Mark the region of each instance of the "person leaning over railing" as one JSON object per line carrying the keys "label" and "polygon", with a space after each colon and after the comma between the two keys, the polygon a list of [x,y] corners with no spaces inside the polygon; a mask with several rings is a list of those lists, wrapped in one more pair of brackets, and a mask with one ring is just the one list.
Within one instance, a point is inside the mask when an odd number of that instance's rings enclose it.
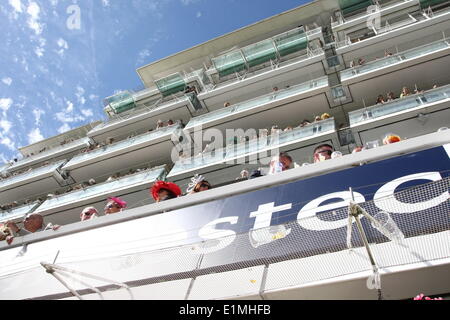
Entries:
{"label": "person leaning over railing", "polygon": [[[274,157],[271,161],[269,167],[269,174],[275,174],[290,169],[291,166],[293,162],[292,157],[286,152],[281,152],[278,156]],[[251,174],[250,175],[250,179],[266,175],[263,171],[266,171],[261,168],[256,169],[258,170],[253,170]]]}
{"label": "person leaning over railing", "polygon": [[150,192],[152,196],[156,202],[159,202],[171,199],[178,197],[182,194],[182,192],[179,186],[174,183],[162,181],[156,181],[153,185],[150,190]]}
{"label": "person leaning over railing", "polygon": [[[51,229],[55,231],[61,227],[58,225],[53,225],[51,222],[44,226],[44,219],[40,214],[32,213],[27,215],[23,221],[23,228],[19,228],[14,222],[10,221],[6,222],[6,227],[7,227],[17,235],[15,236],[25,236],[34,233],[44,231],[48,229]],[[6,240],[8,244],[11,244],[13,240],[14,236],[9,236]]]}
{"label": "person leaning over railing", "polygon": [[314,163],[321,162],[326,160],[331,159],[331,154],[333,153],[334,149],[331,145],[327,144],[323,144],[318,146],[314,149],[313,155]]}
{"label": "person leaning over railing", "polygon": [[123,209],[127,207],[127,202],[126,202],[121,199],[117,197],[109,197],[107,203],[104,208],[104,211],[105,215],[117,213],[122,212]]}
{"label": "person leaning over railing", "polygon": [[210,183],[201,175],[195,174],[195,176],[191,179],[191,183],[189,183],[187,190],[186,188],[186,193],[188,194],[192,194],[207,190],[212,189],[212,187]]}

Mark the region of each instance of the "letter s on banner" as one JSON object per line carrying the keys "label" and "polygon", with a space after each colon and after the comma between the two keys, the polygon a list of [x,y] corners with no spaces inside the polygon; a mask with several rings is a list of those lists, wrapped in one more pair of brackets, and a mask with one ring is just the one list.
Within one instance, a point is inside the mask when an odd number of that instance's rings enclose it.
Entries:
{"label": "letter s on banner", "polygon": [[406,182],[417,180],[425,180],[436,181],[443,180],[439,172],[425,172],[423,173],[413,174],[398,178],[385,184],[378,190],[374,196],[374,203],[378,208],[391,213],[411,213],[419,211],[426,210],[439,205],[449,199],[449,194],[448,190],[440,195],[430,200],[421,202],[411,203],[405,203],[396,199],[394,195],[395,189],[400,185]]}
{"label": "letter s on banner", "polygon": [[[337,192],[324,195],[311,201],[300,210],[297,216],[297,223],[302,227],[309,230],[321,231],[322,230],[331,230],[347,226],[348,220],[346,216],[344,219],[333,221],[326,221],[322,220],[317,217],[317,212],[329,211],[337,208],[346,207],[351,199],[351,193],[347,190],[342,192]],[[365,201],[365,199],[363,195],[357,192],[353,192],[356,203],[361,203]],[[343,201],[333,203],[321,206],[319,205],[324,201],[338,198],[343,199]]]}
{"label": "letter s on banner", "polygon": [[225,223],[236,224],[239,218],[238,216],[231,216],[217,219],[210,222],[204,226],[199,230],[199,236],[207,240],[212,240],[216,239],[223,238],[223,239],[218,240],[219,243],[211,247],[200,247],[195,253],[199,254],[203,254],[210,253],[223,249],[229,245],[234,241],[236,237],[236,233],[231,230],[222,230],[213,228],[218,224]]}

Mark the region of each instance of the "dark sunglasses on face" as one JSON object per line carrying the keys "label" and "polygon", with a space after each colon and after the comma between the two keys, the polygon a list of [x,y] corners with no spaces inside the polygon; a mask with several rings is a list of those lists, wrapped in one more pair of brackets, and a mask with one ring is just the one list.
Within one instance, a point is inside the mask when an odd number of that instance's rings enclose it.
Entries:
{"label": "dark sunglasses on face", "polygon": [[321,151],[316,151],[316,154],[327,153],[329,155],[333,154],[332,153],[332,151],[330,150],[319,150]]}
{"label": "dark sunglasses on face", "polygon": [[209,184],[203,183],[200,185],[200,189],[202,187],[211,188],[211,186]]}
{"label": "dark sunglasses on face", "polygon": [[111,209],[115,207],[117,207],[117,205],[113,203],[111,204],[109,204],[105,206],[105,209]]}

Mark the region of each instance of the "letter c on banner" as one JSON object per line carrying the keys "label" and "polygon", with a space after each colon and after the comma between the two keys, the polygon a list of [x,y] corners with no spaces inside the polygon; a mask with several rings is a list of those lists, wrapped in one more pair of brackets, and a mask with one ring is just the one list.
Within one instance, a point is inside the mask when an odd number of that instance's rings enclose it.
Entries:
{"label": "letter c on banner", "polygon": [[[351,193],[348,191],[344,191],[324,195],[311,201],[302,208],[298,214],[297,219],[297,223],[302,227],[306,229],[318,231],[325,230],[331,230],[347,226],[348,221],[347,217],[343,219],[334,221],[326,221],[322,220],[317,217],[317,212],[329,211],[338,208],[348,206],[349,202],[351,199]],[[355,203],[361,203],[365,201],[365,199],[363,195],[357,192],[353,192],[355,199]],[[343,199],[343,201],[333,203],[321,206],[319,205],[324,201],[338,198]]]}
{"label": "letter c on banner", "polygon": [[217,219],[210,222],[204,226],[199,230],[199,236],[209,241],[218,239],[223,238],[217,241],[219,242],[213,246],[209,247],[203,246],[197,249],[195,253],[199,254],[203,254],[210,253],[223,249],[229,245],[234,241],[236,237],[236,233],[231,230],[222,230],[213,228],[218,224],[225,223],[236,224],[239,218],[238,216],[231,216]]}
{"label": "letter c on banner", "polygon": [[417,180],[425,180],[436,181],[443,180],[439,172],[425,172],[423,173],[413,174],[398,178],[383,185],[376,193],[373,198],[375,206],[385,211],[392,213],[411,213],[429,209],[438,205],[448,200],[449,198],[449,194],[448,190],[440,195],[428,201],[412,203],[405,203],[396,199],[394,195],[395,189],[400,185],[406,182]]}

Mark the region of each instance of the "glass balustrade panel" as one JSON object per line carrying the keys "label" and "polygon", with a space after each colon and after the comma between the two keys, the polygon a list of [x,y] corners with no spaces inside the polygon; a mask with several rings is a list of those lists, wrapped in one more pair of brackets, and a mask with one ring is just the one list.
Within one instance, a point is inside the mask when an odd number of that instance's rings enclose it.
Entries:
{"label": "glass balustrade panel", "polygon": [[119,189],[125,189],[139,183],[146,183],[157,180],[164,172],[164,167],[159,169],[157,169],[134,174],[127,177],[120,178],[117,180],[96,185],[83,189],[71,192],[67,194],[58,196],[54,198],[46,200],[38,209],[37,211],[42,211],[61,206],[74,201],[75,200],[80,200],[87,199],[106,192],[111,193]]}
{"label": "glass balustrade panel", "polygon": [[0,182],[0,188],[4,187],[11,184],[21,181],[23,181],[36,177],[40,175],[48,172],[52,172],[58,168],[63,162],[64,161],[61,161],[54,164],[47,166],[31,170],[31,171],[7,178],[1,181]]}

